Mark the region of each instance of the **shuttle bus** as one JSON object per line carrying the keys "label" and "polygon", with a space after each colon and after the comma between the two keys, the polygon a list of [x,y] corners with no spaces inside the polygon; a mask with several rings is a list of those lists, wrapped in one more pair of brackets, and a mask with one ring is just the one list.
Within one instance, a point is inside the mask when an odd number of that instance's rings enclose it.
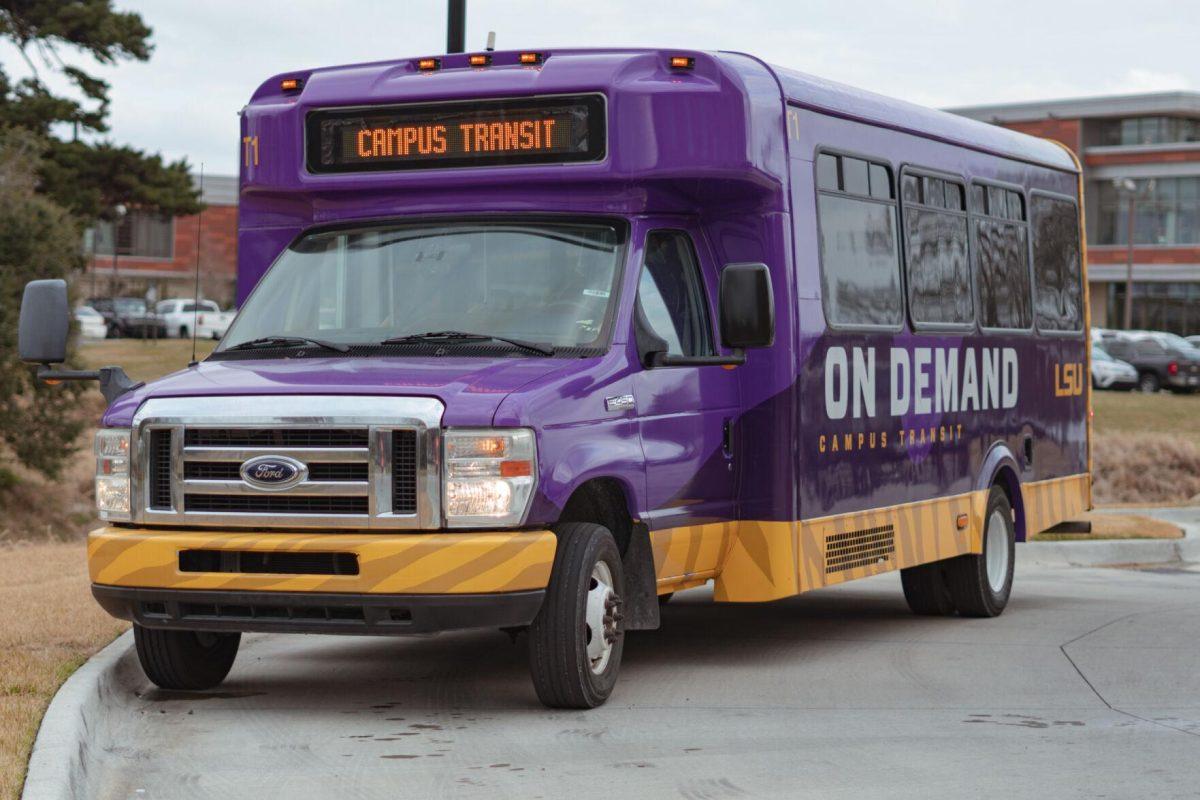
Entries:
{"label": "shuttle bus", "polygon": [[290,72],[263,82],[242,112],[239,238],[241,311],[217,350],[203,362],[146,385],[132,385],[116,367],[90,375],[59,370],[66,333],[64,287],[49,281],[29,285],[22,317],[22,354],[48,378],[99,377],[110,402],[96,441],[96,498],[103,525],[88,537],[94,597],[113,615],[133,622],[139,660],[152,682],[176,690],[206,689],[226,678],[245,631],[392,635],[484,627],[526,632],[534,690],[548,707],[594,708],[614,690],[628,630],[658,628],[661,607],[675,592],[712,582],[715,602],[760,603],[894,570],[915,614],[995,617],[1010,601],[1015,545],[1090,507],[1087,287],[1078,162],[1064,146],[797,73],[740,53],[597,49],[456,54]]}

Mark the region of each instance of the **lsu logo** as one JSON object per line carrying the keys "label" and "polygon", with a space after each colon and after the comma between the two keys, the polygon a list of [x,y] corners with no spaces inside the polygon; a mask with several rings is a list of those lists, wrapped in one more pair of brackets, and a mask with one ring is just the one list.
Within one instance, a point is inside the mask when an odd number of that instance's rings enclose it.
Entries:
{"label": "lsu logo", "polygon": [[1067,364],[1058,363],[1054,364],[1055,374],[1054,390],[1056,397],[1068,397],[1082,395],[1084,386],[1083,380],[1084,372],[1084,364],[1076,362]]}

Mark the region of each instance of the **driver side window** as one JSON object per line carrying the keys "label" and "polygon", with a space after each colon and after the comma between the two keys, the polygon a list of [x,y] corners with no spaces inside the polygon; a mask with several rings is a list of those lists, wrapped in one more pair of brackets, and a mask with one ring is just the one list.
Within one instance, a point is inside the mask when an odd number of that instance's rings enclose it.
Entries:
{"label": "driver side window", "polygon": [[712,355],[714,351],[705,298],[694,249],[687,234],[679,231],[652,231],[647,235],[643,268],[639,279],[638,298],[643,312],[653,331],[667,343],[669,355],[694,356]]}

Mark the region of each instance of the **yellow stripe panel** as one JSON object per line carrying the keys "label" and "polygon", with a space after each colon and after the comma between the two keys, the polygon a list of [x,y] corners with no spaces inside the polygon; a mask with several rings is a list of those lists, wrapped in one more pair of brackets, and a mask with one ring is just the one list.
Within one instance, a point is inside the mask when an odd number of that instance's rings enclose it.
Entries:
{"label": "yellow stripe panel", "polygon": [[[509,592],[546,588],[550,577],[557,541],[550,531],[411,534],[369,534],[255,533],[216,531],[158,530],[106,527],[90,533],[88,543],[89,570],[92,582],[116,586],[179,589],[310,592],[451,594]],[[358,554],[360,575],[266,575],[215,573],[183,573],[178,570],[178,551],[188,549],[233,550],[265,552],[346,552]]]}
{"label": "yellow stripe panel", "polygon": [[[715,578],[714,599],[727,602],[756,602],[772,600],[880,573],[982,551],[982,535],[988,490],[866,511],[793,522],[781,521],[742,521],[683,527],[654,531],[651,536],[660,593],[694,584],[711,574]],[[1077,516],[1087,508],[1090,483],[1087,473],[1021,485],[1028,535]],[[889,527],[894,531],[894,552],[875,563],[827,571],[827,543],[831,536]],[[959,530],[957,517],[966,514],[967,526]]]}
{"label": "yellow stripe panel", "polygon": [[1031,537],[1064,521],[1077,518],[1090,507],[1090,484],[1089,475],[1081,474],[1022,485],[1022,491],[1025,508],[1027,537]]}

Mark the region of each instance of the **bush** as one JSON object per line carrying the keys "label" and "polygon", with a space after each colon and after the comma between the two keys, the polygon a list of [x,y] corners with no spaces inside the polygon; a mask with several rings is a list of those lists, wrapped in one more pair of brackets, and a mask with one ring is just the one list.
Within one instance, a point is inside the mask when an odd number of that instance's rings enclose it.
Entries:
{"label": "bush", "polygon": [[1119,503],[1155,503],[1188,501],[1200,495],[1200,448],[1190,440],[1162,433],[1120,433],[1097,435],[1094,439],[1093,461],[1094,473],[1094,502],[1098,504]]}
{"label": "bush", "polygon": [[8,451],[19,462],[50,477],[57,475],[83,427],[76,410],[81,388],[78,384],[49,388],[35,380],[32,369],[18,360],[17,333],[20,304],[24,287],[27,281],[42,278],[65,278],[82,264],[79,227],[65,211],[36,192],[39,154],[45,144],[35,136],[24,131],[0,130],[0,451]]}

